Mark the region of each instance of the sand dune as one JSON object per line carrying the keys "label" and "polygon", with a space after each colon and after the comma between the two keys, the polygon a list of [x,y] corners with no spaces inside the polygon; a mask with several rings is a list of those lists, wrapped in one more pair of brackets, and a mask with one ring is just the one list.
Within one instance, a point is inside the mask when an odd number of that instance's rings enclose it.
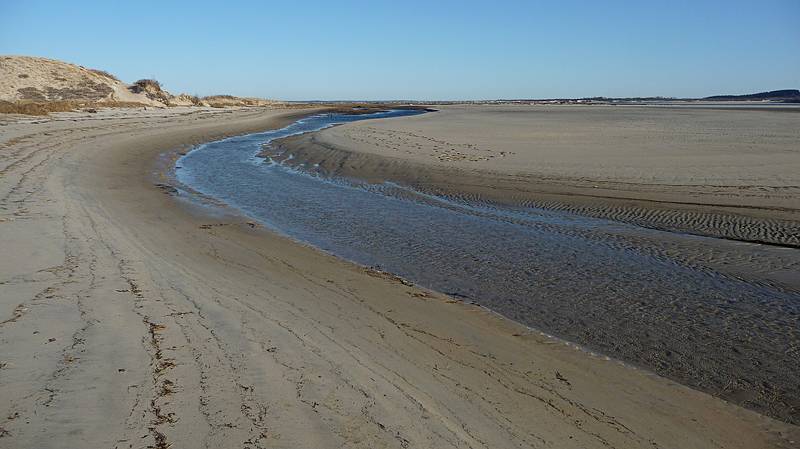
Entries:
{"label": "sand dune", "polygon": [[166,91],[156,79],[142,79],[128,85],[112,74],[102,70],[92,69],[62,61],[39,57],[21,56],[0,56],[0,113],[16,113],[43,115],[49,112],[74,110],[83,107],[112,107],[151,106],[159,107],[190,106],[212,107],[273,106],[282,102],[256,98],[244,98],[227,95],[200,97],[184,94],[174,95]]}
{"label": "sand dune", "polygon": [[144,105],[165,106],[164,102],[144,92],[134,93],[129,86],[107,72],[89,69],[84,67],[46,58],[19,56],[1,56],[0,61],[0,100],[9,101],[78,101],[138,103]]}

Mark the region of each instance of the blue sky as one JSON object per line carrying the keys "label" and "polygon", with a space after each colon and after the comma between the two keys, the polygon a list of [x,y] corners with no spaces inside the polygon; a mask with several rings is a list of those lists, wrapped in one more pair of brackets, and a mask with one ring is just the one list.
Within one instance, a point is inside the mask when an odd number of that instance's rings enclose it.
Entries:
{"label": "blue sky", "polygon": [[157,77],[170,91],[204,95],[219,93],[287,99],[470,99],[611,96],[701,96],[800,87],[800,0],[770,1],[484,1],[315,1],[287,2],[205,1],[119,2],[0,0],[0,54],[20,54],[50,57],[109,71],[129,82],[146,77]]}

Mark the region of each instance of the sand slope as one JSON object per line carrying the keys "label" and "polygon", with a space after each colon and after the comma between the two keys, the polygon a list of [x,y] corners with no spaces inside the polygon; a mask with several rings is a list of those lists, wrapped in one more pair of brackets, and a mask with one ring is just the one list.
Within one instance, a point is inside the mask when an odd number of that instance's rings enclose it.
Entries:
{"label": "sand slope", "polygon": [[4,123],[0,126],[0,245],[5,255],[0,264],[0,447],[116,447],[121,448],[274,447],[297,448],[349,447],[494,448],[504,447],[733,448],[794,447],[800,436],[797,429],[665,380],[571,348],[481,310],[338,260],[247,224],[245,218],[186,207],[153,179],[158,153],[226,135],[279,126],[293,113],[274,111],[101,113],[93,116],[59,115],[53,120]]}

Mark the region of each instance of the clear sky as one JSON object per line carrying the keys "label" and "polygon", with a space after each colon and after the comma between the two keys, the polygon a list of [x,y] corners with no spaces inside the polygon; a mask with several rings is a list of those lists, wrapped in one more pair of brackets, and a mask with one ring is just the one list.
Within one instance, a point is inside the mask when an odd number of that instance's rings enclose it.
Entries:
{"label": "clear sky", "polygon": [[724,1],[502,1],[397,0],[393,1],[200,1],[62,1],[0,0],[0,53],[50,57],[112,72],[127,82],[154,76],[170,91],[204,95],[220,93],[286,99],[471,99],[609,96],[702,96],[800,87],[800,0]]}

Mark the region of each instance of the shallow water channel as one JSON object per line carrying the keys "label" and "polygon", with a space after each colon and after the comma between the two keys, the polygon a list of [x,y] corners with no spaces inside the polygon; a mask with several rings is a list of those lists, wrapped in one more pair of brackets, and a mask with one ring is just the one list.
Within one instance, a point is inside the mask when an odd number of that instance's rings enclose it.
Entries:
{"label": "shallow water channel", "polygon": [[370,184],[353,180],[328,178],[315,174],[313,167],[294,168],[257,156],[271,140],[351,121],[404,116],[420,112],[404,110],[362,115],[324,114],[306,118],[283,129],[237,137],[201,145],[177,161],[176,179],[196,192],[226,203],[276,231],[358,263],[391,272],[422,285],[483,306],[522,323],[790,421],[798,421],[798,413],[791,409],[800,405],[800,293],[719,269],[719,260],[750,260],[760,257],[779,265],[797,259],[797,250],[717,240],[641,228],[631,225],[534,208],[498,206],[427,195],[392,183]]}

